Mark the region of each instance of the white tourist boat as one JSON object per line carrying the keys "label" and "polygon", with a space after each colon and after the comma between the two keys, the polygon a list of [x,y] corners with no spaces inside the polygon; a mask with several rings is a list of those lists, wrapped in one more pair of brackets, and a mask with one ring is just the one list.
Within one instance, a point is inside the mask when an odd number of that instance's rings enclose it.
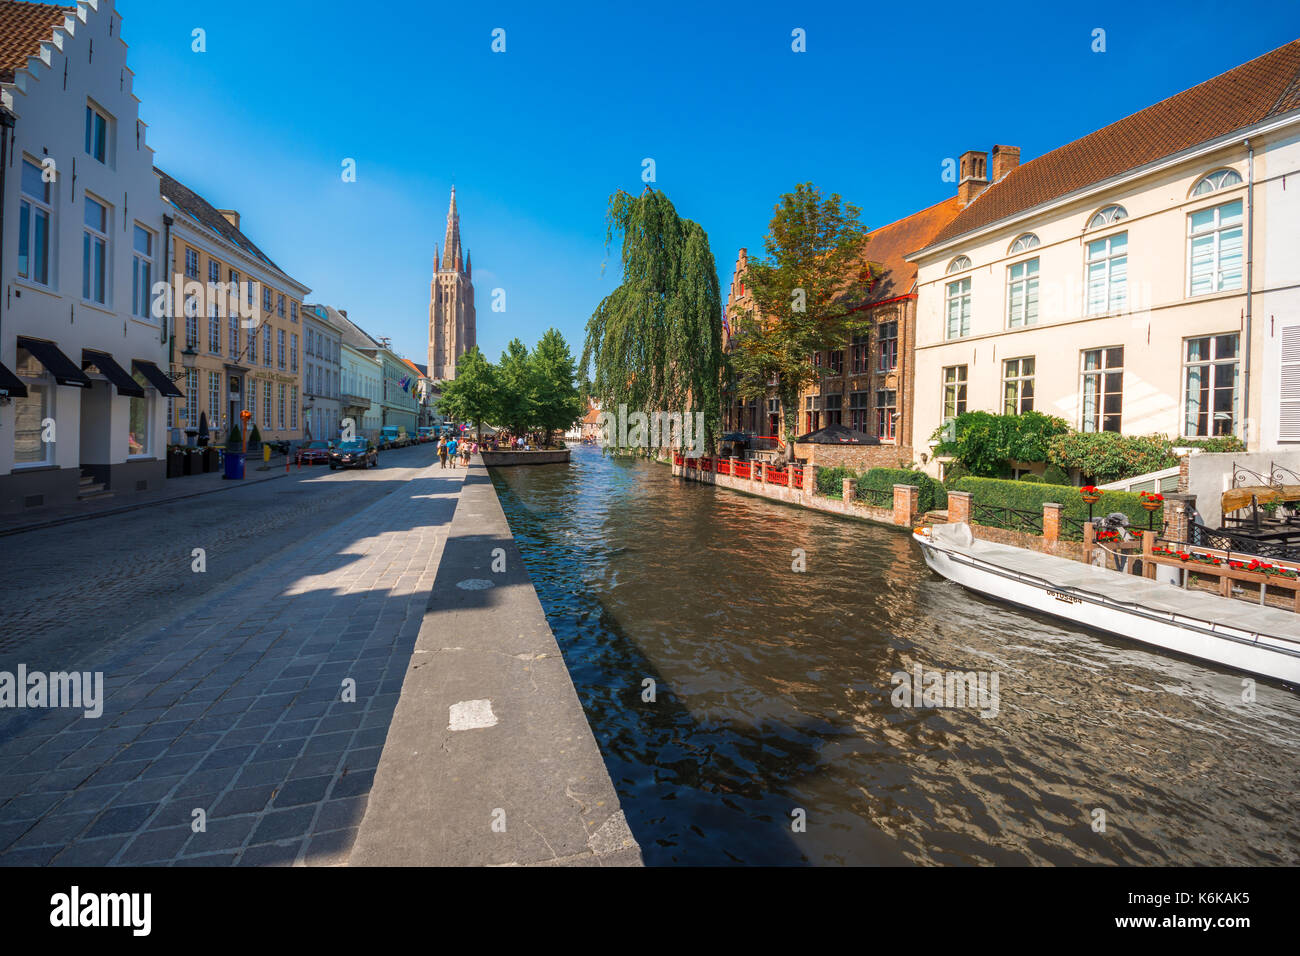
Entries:
{"label": "white tourist boat", "polygon": [[1300,686],[1300,615],[1179,587],[1073,561],[974,538],[966,523],[931,526],[913,533],[931,570],[980,594],[1163,649]]}

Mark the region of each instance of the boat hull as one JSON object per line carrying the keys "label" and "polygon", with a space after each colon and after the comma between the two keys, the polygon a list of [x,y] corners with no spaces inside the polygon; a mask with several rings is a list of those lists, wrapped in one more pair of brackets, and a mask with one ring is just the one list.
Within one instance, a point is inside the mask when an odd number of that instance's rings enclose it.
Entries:
{"label": "boat hull", "polygon": [[1260,675],[1300,686],[1300,645],[1273,637],[1162,612],[1149,612],[1116,603],[1085,590],[1065,587],[1053,588],[1050,582],[1004,572],[934,543],[921,534],[914,535],[929,567],[940,575],[979,594],[1152,646],[1256,675]]}

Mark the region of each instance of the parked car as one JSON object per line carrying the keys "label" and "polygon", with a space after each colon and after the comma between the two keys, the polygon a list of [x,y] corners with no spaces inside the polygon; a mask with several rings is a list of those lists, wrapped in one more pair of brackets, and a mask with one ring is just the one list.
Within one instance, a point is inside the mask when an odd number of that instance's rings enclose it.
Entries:
{"label": "parked car", "polygon": [[305,443],[298,448],[298,461],[300,465],[310,465],[330,462],[330,446],[328,442],[323,440],[314,440]]}
{"label": "parked car", "polygon": [[436,428],[432,426],[423,426],[418,429],[419,442],[424,443],[436,440]]}
{"label": "parked car", "polygon": [[404,428],[397,426],[384,426],[381,431],[381,437],[387,447],[394,448],[406,447],[410,442],[409,438]]}
{"label": "parked car", "polygon": [[329,461],[331,471],[339,468],[356,467],[367,468],[373,466],[378,467],[378,450],[374,442],[364,439],[355,439],[340,442],[331,450]]}

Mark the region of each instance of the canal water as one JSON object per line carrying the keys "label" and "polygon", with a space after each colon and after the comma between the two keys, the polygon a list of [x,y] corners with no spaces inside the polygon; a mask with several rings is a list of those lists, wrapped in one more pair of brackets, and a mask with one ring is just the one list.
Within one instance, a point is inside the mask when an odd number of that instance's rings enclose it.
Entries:
{"label": "canal water", "polygon": [[[492,477],[635,835],[649,864],[1296,864],[1300,859],[1300,695],[1260,681],[1247,704],[1240,676],[986,601],[930,573],[909,536],[899,530],[817,514],[673,477],[664,464],[603,457],[596,448],[578,447],[569,466],[493,469]],[[895,707],[893,674],[929,670],[977,671],[998,676],[997,709]],[[795,548],[806,554],[806,571],[793,571]]]}

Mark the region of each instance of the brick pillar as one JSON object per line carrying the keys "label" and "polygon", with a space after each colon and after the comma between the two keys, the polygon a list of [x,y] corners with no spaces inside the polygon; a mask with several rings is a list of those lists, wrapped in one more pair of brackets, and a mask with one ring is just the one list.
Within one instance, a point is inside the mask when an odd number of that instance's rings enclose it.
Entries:
{"label": "brick pillar", "polygon": [[1064,507],[1058,503],[1043,503],[1042,508],[1043,538],[1047,541],[1055,542],[1059,540],[1061,519]]}
{"label": "brick pillar", "polygon": [[919,488],[913,485],[895,484],[893,488],[893,524],[911,528],[915,525],[919,510]]}
{"label": "brick pillar", "polygon": [[1181,493],[1188,493],[1190,477],[1189,475],[1191,454],[1187,454],[1179,458],[1179,474],[1178,491]]}
{"label": "brick pillar", "polygon": [[969,523],[971,519],[971,493],[956,491],[948,491],[948,522],[953,523]]}
{"label": "brick pillar", "polygon": [[728,458],[729,464],[729,469],[728,473],[731,478],[734,479],[736,475],[736,471],[737,459],[733,456]]}
{"label": "brick pillar", "polygon": [[846,505],[854,501],[856,497],[857,479],[849,478],[842,479],[842,494],[843,500]]}
{"label": "brick pillar", "polygon": [[815,495],[817,491],[817,483],[816,478],[817,466],[813,464],[809,463],[804,465],[803,478],[803,491],[809,496]]}
{"label": "brick pillar", "polygon": [[1189,538],[1190,511],[1195,508],[1196,496],[1191,494],[1169,492],[1164,495],[1164,515],[1166,526],[1163,536],[1181,542],[1187,542]]}
{"label": "brick pillar", "polygon": [[751,470],[751,476],[753,480],[760,484],[765,483],[767,465],[765,461],[755,461]]}

